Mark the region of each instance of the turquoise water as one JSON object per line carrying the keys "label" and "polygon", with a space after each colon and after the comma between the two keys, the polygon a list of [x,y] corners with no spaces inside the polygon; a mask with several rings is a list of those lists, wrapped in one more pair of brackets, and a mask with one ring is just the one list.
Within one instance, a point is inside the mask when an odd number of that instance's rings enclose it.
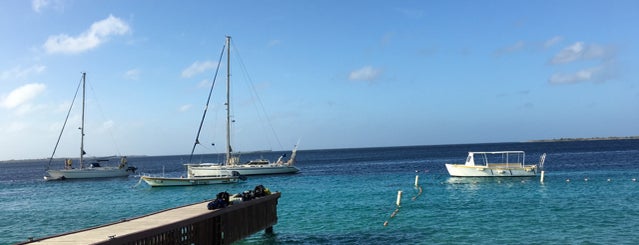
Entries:
{"label": "turquoise water", "polygon": [[[278,207],[278,221],[272,236],[260,232],[238,243],[243,244],[548,244],[638,244],[639,238],[639,182],[632,180],[639,178],[639,140],[538,143],[512,143],[300,151],[298,166],[303,170],[299,174],[275,176],[255,176],[240,184],[165,188],[150,188],[134,177],[103,180],[46,182],[41,180],[45,161],[0,162],[0,244],[9,244],[26,240],[30,237],[41,237],[134,217],[159,210],[212,198],[220,191],[236,193],[262,184],[274,191],[282,192]],[[528,163],[535,162],[542,153],[547,152],[545,182],[541,184],[538,178],[449,178],[443,163],[463,162],[468,151],[491,151],[495,150],[526,150]],[[167,174],[180,174],[186,156],[163,156],[159,157],[130,157],[129,162],[145,173],[158,174],[164,170]],[[395,204],[399,189],[403,193],[399,209]],[[420,193],[414,185],[415,175],[419,175]],[[280,153],[274,152],[264,157],[276,156]],[[397,214],[390,218],[397,208]]]}

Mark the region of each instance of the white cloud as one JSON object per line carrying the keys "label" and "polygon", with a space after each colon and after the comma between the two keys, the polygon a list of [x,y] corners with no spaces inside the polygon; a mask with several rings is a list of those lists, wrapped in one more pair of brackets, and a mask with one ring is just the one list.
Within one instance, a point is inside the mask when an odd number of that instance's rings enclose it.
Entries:
{"label": "white cloud", "polygon": [[192,106],[191,104],[187,104],[182,106],[178,109],[180,112],[184,112],[189,110]]}
{"label": "white cloud", "polygon": [[47,0],[33,0],[32,3],[32,9],[36,12],[41,12],[41,10],[49,5],[50,5],[51,1]]}
{"label": "white cloud", "polygon": [[127,71],[126,71],[124,75],[124,78],[128,80],[137,80],[139,79],[140,71],[137,69],[132,69]]}
{"label": "white cloud", "polygon": [[45,10],[48,9],[52,9],[58,11],[63,11],[64,9],[65,1],[67,0],[32,0],[31,3],[32,8],[34,12],[40,13]]}
{"label": "white cloud", "polygon": [[395,10],[405,17],[413,19],[419,19],[423,17],[424,15],[424,11],[420,9],[410,8],[396,8]]}
{"label": "white cloud", "polygon": [[17,121],[13,121],[3,127],[2,126],[3,130],[0,131],[3,133],[14,133],[23,131],[29,127],[29,125],[27,125],[27,123]]}
{"label": "white cloud", "polygon": [[100,132],[109,132],[113,130],[115,123],[113,120],[109,120],[104,122],[103,122],[100,128],[99,129]]}
{"label": "white cloud", "polygon": [[197,87],[200,88],[210,88],[212,83],[212,82],[206,79],[202,80],[202,81],[198,83]]}
{"label": "white cloud", "polygon": [[59,104],[55,106],[54,107],[53,112],[59,113],[66,112],[68,110],[71,105],[71,101],[67,101]]}
{"label": "white cloud", "polygon": [[189,78],[193,76],[211,69],[215,68],[217,65],[217,63],[212,61],[206,61],[202,62],[196,61],[188,67],[183,70],[181,76],[184,78]]}
{"label": "white cloud", "polygon": [[18,106],[15,110],[15,115],[20,115],[20,116],[29,114],[31,112],[36,110],[37,108],[30,104],[25,104]]}
{"label": "white cloud", "polygon": [[495,52],[496,55],[502,55],[515,52],[521,50],[525,48],[526,44],[525,42],[520,40],[510,46],[504,47],[496,51]]}
{"label": "white cloud", "polygon": [[46,52],[51,54],[56,53],[74,54],[83,52],[97,47],[108,40],[110,36],[126,34],[130,32],[130,28],[128,24],[120,19],[111,15],[105,19],[94,23],[93,23],[89,29],[75,37],[69,36],[66,34],[61,34],[49,37],[43,46],[45,47]]}
{"label": "white cloud", "polygon": [[40,65],[34,65],[32,66],[27,68],[23,68],[19,66],[15,67],[14,68],[9,70],[3,71],[0,74],[0,80],[18,79],[22,78],[27,77],[32,74],[37,74],[43,72],[46,68],[46,66]]}
{"label": "white cloud", "polygon": [[270,47],[276,46],[280,44],[282,42],[279,40],[271,40],[268,44],[267,46]]}
{"label": "white cloud", "polygon": [[370,66],[366,66],[364,67],[359,69],[351,72],[349,75],[349,80],[358,81],[372,81],[378,78],[381,74],[382,73],[380,69],[376,69]]}
{"label": "white cloud", "polygon": [[396,34],[391,32],[389,33],[385,33],[382,37],[380,42],[382,46],[385,46],[390,44],[395,35]]}
{"label": "white cloud", "polygon": [[556,84],[565,84],[589,81],[598,82],[603,82],[616,77],[615,53],[614,48],[601,46],[596,44],[587,44],[583,42],[577,42],[564,48],[551,59],[550,63],[554,65],[570,64],[582,61],[589,61],[584,63],[577,63],[576,66],[595,62],[599,62],[598,66],[583,68],[575,72],[559,72],[552,75],[548,80],[549,83]]}
{"label": "white cloud", "polygon": [[584,69],[573,73],[560,73],[554,74],[549,78],[549,82],[555,84],[565,84],[581,82],[588,81],[594,81],[598,80],[603,75],[604,69],[601,67],[595,67],[591,68]]}
{"label": "white cloud", "polygon": [[16,89],[11,92],[5,97],[0,98],[0,107],[11,109],[15,108],[19,106],[27,103],[34,98],[43,92],[46,88],[45,84],[35,83],[27,84],[20,87]]}
{"label": "white cloud", "polygon": [[583,55],[584,49],[584,43],[582,42],[578,42],[562,50],[552,58],[551,63],[554,64],[568,63],[574,61],[578,59]]}
{"label": "white cloud", "polygon": [[607,49],[602,46],[594,44],[586,44],[583,42],[577,42],[567,47],[562,50],[551,59],[551,64],[562,64],[569,63],[577,61],[585,60],[598,59],[603,59],[614,54],[608,49]]}
{"label": "white cloud", "polygon": [[520,40],[508,46],[502,47],[494,51],[494,54],[498,56],[518,52],[524,50],[535,50],[539,48],[547,49],[559,43],[563,40],[563,36],[555,36],[543,42],[527,42]]}
{"label": "white cloud", "polygon": [[544,48],[549,48],[562,41],[563,39],[564,38],[560,36],[556,36],[544,42]]}

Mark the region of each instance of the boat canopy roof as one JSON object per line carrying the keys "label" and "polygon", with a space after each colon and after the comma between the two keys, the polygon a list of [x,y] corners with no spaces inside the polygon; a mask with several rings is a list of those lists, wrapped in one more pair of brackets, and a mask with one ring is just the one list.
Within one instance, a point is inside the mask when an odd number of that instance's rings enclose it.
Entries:
{"label": "boat canopy roof", "polygon": [[[469,152],[466,160],[465,165],[470,166],[487,166],[490,164],[516,164],[523,165],[525,161],[525,151],[495,151],[493,152]],[[474,156],[478,155],[476,159]]]}
{"label": "boat canopy roof", "polygon": [[473,153],[474,154],[525,154],[525,152],[523,151],[495,151],[491,152],[469,152],[469,154]]}

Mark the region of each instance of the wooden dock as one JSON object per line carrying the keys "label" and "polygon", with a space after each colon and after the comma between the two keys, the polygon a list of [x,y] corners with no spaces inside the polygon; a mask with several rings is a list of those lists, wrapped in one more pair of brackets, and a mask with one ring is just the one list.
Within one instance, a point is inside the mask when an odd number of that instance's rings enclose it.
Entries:
{"label": "wooden dock", "polygon": [[177,244],[228,244],[242,239],[261,230],[272,231],[272,226],[277,223],[277,203],[281,194],[277,192],[267,196],[229,206],[223,209],[207,210],[208,201],[170,209],[128,220],[124,220],[110,224],[29,241],[19,244],[119,244],[142,245]]}

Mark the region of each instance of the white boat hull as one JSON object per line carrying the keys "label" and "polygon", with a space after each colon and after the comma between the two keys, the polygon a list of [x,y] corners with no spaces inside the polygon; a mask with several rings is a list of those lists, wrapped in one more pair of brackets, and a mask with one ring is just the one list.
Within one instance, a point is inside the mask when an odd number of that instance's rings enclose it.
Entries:
{"label": "white boat hull", "polygon": [[96,168],[72,169],[52,170],[48,170],[45,179],[49,180],[68,179],[80,179],[101,178],[124,177],[132,173],[132,171],[127,171],[127,168],[109,167],[98,167]]}
{"label": "white boat hull", "polygon": [[237,183],[240,178],[239,176],[217,177],[210,177],[188,178],[173,178],[157,177],[143,176],[140,178],[146,182],[146,183],[152,187],[182,186],[204,185],[217,184],[222,184]]}
{"label": "white boat hull", "polygon": [[279,164],[254,165],[248,164],[234,165],[230,166],[226,165],[210,164],[187,164],[189,175],[194,176],[210,176],[219,175],[224,172],[231,171],[237,171],[241,176],[256,175],[283,174],[295,173],[300,172],[298,168],[294,166]]}
{"label": "white boat hull", "polygon": [[454,177],[501,177],[499,176],[509,177],[536,176],[537,172],[537,165],[529,165],[522,167],[498,167],[476,166],[469,166],[462,164],[445,164],[449,174]]}

